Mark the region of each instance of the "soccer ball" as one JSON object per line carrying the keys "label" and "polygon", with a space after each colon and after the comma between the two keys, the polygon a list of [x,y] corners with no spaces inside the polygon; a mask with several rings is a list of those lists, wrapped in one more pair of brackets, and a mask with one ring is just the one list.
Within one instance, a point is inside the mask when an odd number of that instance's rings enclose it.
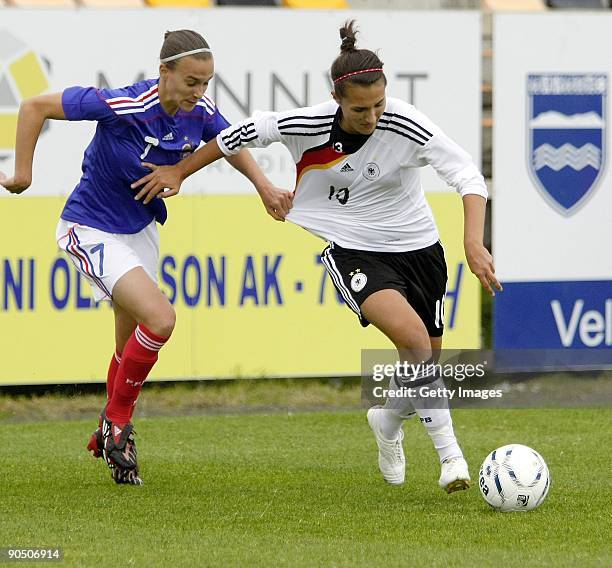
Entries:
{"label": "soccer ball", "polygon": [[526,446],[518,444],[510,444],[496,449],[487,456],[480,469],[479,476],[479,487],[486,502],[496,510],[507,512],[514,511],[527,511],[536,508],[544,501],[550,486],[550,478],[548,468],[542,456],[534,450]]}

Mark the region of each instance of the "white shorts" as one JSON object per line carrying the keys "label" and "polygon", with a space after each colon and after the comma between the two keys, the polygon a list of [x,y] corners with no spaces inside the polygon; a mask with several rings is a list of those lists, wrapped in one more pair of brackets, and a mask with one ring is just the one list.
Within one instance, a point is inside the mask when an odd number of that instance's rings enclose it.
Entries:
{"label": "white shorts", "polygon": [[73,222],[60,219],[56,232],[56,239],[60,248],[65,251],[77,269],[91,285],[95,302],[112,299],[113,288],[120,278],[135,267],[142,267],[151,279],[157,284],[157,274],[159,258],[159,236],[155,221],[153,221],[138,233],[132,234],[121,234],[109,233]]}

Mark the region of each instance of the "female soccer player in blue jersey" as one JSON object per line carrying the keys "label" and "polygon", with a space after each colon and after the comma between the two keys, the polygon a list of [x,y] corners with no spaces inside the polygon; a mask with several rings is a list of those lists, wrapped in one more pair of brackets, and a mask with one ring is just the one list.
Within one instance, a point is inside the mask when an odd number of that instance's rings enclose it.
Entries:
{"label": "female soccer player in blue jersey", "polygon": [[403,484],[405,477],[402,420],[416,413],[427,430],[441,462],[440,486],[449,493],[470,486],[468,467],[455,437],[447,399],[442,395],[433,402],[431,393],[445,393],[440,372],[433,363],[442,345],[444,300],[447,278],[446,263],[435,222],[421,186],[419,168],[428,164],[462,196],[464,211],[464,247],[469,267],[489,293],[502,288],[494,273],[493,259],[482,243],[487,192],[484,180],[468,154],[442,132],[430,119],[402,100],[387,97],[382,61],[372,51],[356,48],[354,22],[349,22],[340,30],[341,52],[332,65],[333,99],[315,106],[282,112],[258,114],[222,131],[217,138],[174,167],[159,167],[132,185],[141,188],[137,197],[149,202],[164,188],[166,197],[176,194],[184,177],[222,157],[234,154],[246,146],[262,146],[281,141],[289,150],[296,163],[297,177],[293,207],[286,218],[330,242],[321,257],[335,286],[363,325],[373,324],[387,336],[397,348],[401,362],[424,363],[408,377],[397,374],[392,378],[386,406],[370,408],[367,416],[379,449],[379,466],[384,479],[391,484]]}
{"label": "female soccer player in blue jersey", "polygon": [[[175,325],[175,310],[157,285],[159,238],[156,223],[164,224],[168,215],[163,200],[157,199],[144,203],[135,199],[129,183],[145,174],[144,160],[173,165],[197,148],[200,142],[212,140],[229,124],[205,93],[214,72],[213,53],[204,38],[193,30],[166,32],[160,56],[159,77],[119,89],[106,89],[71,87],[59,93],[36,97],[22,102],[18,119],[14,176],[0,175],[0,184],[13,193],[21,193],[31,185],[34,150],[45,120],[93,120],[98,122],[94,137],[85,152],[81,179],[65,205],[57,229],[57,241],[92,287],[95,300],[113,300],[116,348],[108,370],[107,381],[108,402],[101,414],[99,426],[87,446],[97,457],[104,456],[116,483],[141,484],[131,417],[142,385],[158,357],[158,352],[170,337]],[[275,189],[259,169],[247,150],[227,158],[231,165],[243,173],[256,187],[268,212],[277,220],[283,220],[291,205],[291,194]]]}

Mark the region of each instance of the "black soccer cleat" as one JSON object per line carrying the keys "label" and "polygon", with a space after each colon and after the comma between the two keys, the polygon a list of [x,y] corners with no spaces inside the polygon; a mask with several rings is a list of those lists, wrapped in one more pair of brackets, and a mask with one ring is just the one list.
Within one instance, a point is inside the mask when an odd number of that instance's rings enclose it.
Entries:
{"label": "black soccer cleat", "polygon": [[126,470],[119,467],[112,468],[111,474],[114,480],[118,484],[143,485],[143,481],[140,477],[138,473],[138,469],[132,469]]}
{"label": "black soccer cleat", "polygon": [[139,475],[137,459],[137,454],[133,426],[130,422],[123,424],[114,423],[106,417],[105,411],[102,412],[102,454],[111,472],[112,477],[116,483],[121,484],[142,485],[143,482]]}

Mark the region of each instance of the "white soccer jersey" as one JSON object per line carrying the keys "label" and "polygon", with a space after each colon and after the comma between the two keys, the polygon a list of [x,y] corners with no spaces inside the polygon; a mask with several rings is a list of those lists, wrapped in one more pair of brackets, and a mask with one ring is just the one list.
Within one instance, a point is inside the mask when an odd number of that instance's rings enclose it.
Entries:
{"label": "white soccer jersey", "polygon": [[288,148],[296,164],[296,182],[293,206],[287,219],[326,240],[347,248],[372,251],[400,252],[420,249],[432,245],[440,238],[421,184],[419,168],[431,164],[442,179],[462,195],[475,194],[488,197],[485,182],[470,156],[413,106],[398,99],[388,98],[385,110],[372,134],[368,136],[347,134],[339,128],[339,107],[334,100],[314,106],[277,113],[271,112],[259,113],[222,131],[217,137],[217,142],[224,155],[236,154],[244,146],[264,147],[274,142],[281,142]]}

